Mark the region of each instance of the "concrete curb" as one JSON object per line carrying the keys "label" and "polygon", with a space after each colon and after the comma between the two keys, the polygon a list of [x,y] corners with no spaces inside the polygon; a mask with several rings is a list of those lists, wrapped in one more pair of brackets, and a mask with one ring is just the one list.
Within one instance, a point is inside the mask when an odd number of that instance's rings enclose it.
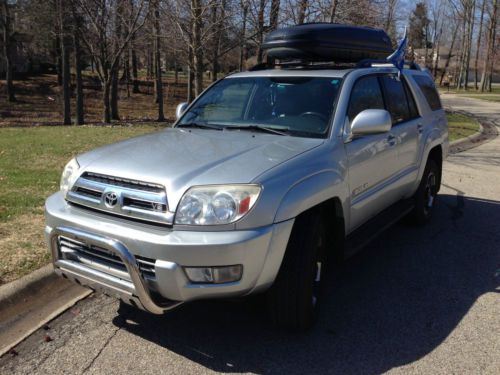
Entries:
{"label": "concrete curb", "polygon": [[93,292],[91,289],[85,288],[61,278],[54,273],[52,264],[49,264],[17,280],[11,282],[0,287],[0,357],[9,352],[9,350],[18,344],[31,334]]}
{"label": "concrete curb", "polygon": [[461,110],[454,110],[451,106],[445,109],[449,113],[456,113],[464,115],[472,118],[478,122],[480,127],[479,131],[467,137],[450,142],[450,153],[452,154],[462,152],[478,146],[495,138],[498,136],[498,131],[495,125],[489,120],[473,114],[469,112]]}
{"label": "concrete curb", "polygon": [[467,141],[472,142],[473,142],[477,139],[483,135],[484,131],[484,127],[480,124],[479,125],[479,131],[469,136],[450,142],[449,145],[451,147],[459,145],[462,143],[466,143]]}
{"label": "concrete curb", "polygon": [[39,285],[43,284],[52,279],[56,280],[57,276],[54,272],[52,264],[49,264],[21,278],[0,286],[0,307],[6,303],[12,303],[19,297],[26,294],[30,291],[38,289]]}

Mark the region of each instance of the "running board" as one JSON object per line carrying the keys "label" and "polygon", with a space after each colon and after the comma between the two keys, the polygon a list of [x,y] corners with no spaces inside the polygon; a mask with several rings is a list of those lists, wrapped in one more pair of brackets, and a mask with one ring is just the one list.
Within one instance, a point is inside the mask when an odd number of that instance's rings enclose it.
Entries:
{"label": "running board", "polygon": [[347,236],[344,249],[344,258],[349,258],[358,252],[388,228],[392,226],[400,220],[414,208],[414,203],[412,199],[405,200],[399,201],[380,213]]}

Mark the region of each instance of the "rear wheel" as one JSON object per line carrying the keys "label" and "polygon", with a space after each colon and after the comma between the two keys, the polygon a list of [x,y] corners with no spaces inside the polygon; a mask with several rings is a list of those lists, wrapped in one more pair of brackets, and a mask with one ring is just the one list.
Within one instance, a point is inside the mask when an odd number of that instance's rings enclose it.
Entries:
{"label": "rear wheel", "polygon": [[427,163],[418,189],[414,196],[414,200],[415,206],[412,212],[412,217],[417,224],[423,224],[427,222],[431,219],[436,201],[439,183],[440,170],[435,160],[429,159]]}
{"label": "rear wheel", "polygon": [[279,273],[273,285],[267,293],[267,300],[271,320],[278,328],[293,331],[302,331],[310,327],[315,321],[321,300],[323,282],[325,277],[326,263],[326,235],[324,225],[319,214],[312,211],[299,216],[296,220]]}

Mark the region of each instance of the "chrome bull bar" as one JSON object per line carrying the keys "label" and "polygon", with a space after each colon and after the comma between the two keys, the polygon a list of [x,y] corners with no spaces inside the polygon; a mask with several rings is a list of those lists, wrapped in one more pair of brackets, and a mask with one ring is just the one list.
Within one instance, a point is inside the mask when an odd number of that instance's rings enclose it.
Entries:
{"label": "chrome bull bar", "polygon": [[[144,310],[154,314],[162,314],[182,303],[177,301],[170,301],[163,304],[159,304],[153,300],[149,289],[146,282],[142,276],[135,258],[125,246],[119,241],[99,235],[70,227],[62,226],[54,229],[51,234],[50,241],[52,255],[55,272],[59,275],[73,280],[82,285],[105,292],[111,293],[127,303],[131,303]],[[88,267],[80,263],[73,261],[60,258],[58,240],[59,236],[67,237],[77,241],[81,241],[86,243],[104,248],[120,258],[124,264],[132,282],[120,279],[114,276]]]}

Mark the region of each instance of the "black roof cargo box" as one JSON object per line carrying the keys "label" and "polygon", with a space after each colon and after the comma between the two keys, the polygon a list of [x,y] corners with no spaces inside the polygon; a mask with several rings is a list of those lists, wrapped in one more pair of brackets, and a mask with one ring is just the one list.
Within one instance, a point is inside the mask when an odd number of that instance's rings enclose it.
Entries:
{"label": "black roof cargo box", "polygon": [[268,34],[263,44],[263,48],[266,49],[269,57],[284,60],[298,59],[312,61],[333,61],[337,63],[347,63],[358,62],[364,59],[386,59],[393,51],[390,39],[384,30],[367,27],[327,23],[310,23],[276,30]]}

